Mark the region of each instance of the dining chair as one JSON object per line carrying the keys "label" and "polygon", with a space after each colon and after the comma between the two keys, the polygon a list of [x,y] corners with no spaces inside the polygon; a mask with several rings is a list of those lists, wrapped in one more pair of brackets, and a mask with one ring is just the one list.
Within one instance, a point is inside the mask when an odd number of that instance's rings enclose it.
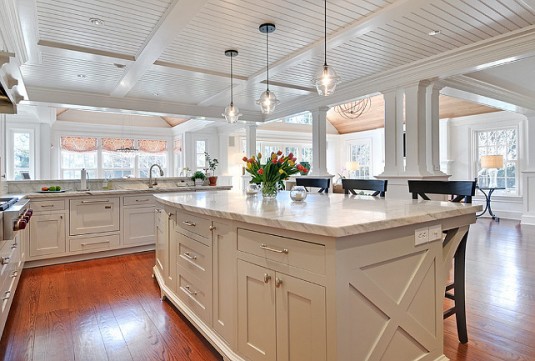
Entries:
{"label": "dining chair", "polygon": [[342,179],[342,185],[345,194],[351,194],[355,195],[359,194],[354,190],[375,191],[371,196],[379,196],[384,198],[387,190],[387,180],[363,179]]}
{"label": "dining chair", "polygon": [[312,187],[319,188],[318,193],[324,193],[322,192],[328,193],[330,185],[330,178],[319,178],[303,177],[301,178],[296,178],[296,185],[299,186],[304,186],[307,190],[308,192],[308,187]]}
{"label": "dining chair", "polygon": [[[468,231],[463,237],[456,250],[454,256],[454,264],[453,268],[454,272],[453,281],[446,286],[445,293],[445,297],[454,301],[454,306],[444,311],[443,319],[456,315],[456,323],[459,341],[462,343],[468,342],[466,322],[465,293],[465,260]],[[418,199],[419,195],[423,200],[430,200],[427,194],[433,194],[450,195],[450,202],[458,202],[471,203],[476,189],[477,181],[438,181],[416,180],[408,180],[408,187],[413,199]]]}

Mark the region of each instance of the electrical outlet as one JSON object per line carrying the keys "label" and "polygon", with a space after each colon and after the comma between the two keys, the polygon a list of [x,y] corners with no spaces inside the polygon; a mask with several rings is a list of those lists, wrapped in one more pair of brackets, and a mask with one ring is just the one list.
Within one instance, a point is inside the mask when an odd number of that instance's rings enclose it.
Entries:
{"label": "electrical outlet", "polygon": [[430,241],[442,240],[443,235],[441,226],[439,223],[438,225],[430,226],[429,229],[429,241],[432,242]]}
{"label": "electrical outlet", "polygon": [[430,229],[426,228],[415,229],[415,245],[418,245],[423,244],[429,242],[429,230]]}

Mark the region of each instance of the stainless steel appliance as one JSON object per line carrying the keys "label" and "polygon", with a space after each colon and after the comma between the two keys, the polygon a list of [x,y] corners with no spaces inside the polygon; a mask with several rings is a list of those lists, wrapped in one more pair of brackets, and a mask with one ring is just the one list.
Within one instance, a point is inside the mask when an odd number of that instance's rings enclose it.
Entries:
{"label": "stainless steel appliance", "polygon": [[2,240],[13,240],[15,237],[15,232],[25,229],[29,224],[30,219],[33,213],[33,210],[29,208],[29,199],[22,199],[13,204],[8,208],[3,211],[3,231]]}

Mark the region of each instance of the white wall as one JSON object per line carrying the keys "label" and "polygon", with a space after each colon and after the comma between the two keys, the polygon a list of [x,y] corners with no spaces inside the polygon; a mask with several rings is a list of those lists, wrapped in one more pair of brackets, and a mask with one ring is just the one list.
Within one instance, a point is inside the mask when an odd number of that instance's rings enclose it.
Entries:
{"label": "white wall", "polygon": [[345,134],[340,136],[341,141],[339,141],[338,152],[339,154],[336,166],[336,173],[342,173],[345,168],[346,162],[350,160],[350,145],[360,142],[370,142],[371,146],[371,164],[370,175],[375,176],[383,172],[385,159],[384,154],[384,128],[383,128],[355,133]]}

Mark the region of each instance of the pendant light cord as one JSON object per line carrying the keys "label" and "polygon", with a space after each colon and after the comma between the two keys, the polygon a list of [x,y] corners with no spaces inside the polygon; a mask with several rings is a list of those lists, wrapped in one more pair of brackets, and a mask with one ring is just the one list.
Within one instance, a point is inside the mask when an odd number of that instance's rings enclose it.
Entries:
{"label": "pendant light cord", "polygon": [[266,80],[267,90],[269,93],[269,31],[266,31]]}
{"label": "pendant light cord", "polygon": [[324,66],[327,66],[327,0],[324,0]]}
{"label": "pendant light cord", "polygon": [[231,60],[231,107],[233,104],[233,55],[230,56]]}

